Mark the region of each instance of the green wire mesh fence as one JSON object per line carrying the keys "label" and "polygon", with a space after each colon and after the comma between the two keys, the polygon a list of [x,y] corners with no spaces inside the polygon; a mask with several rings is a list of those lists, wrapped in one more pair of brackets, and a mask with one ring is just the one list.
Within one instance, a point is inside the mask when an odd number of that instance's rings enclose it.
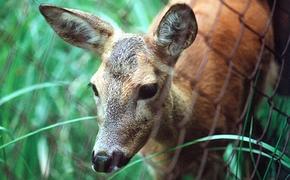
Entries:
{"label": "green wire mesh fence", "polygon": [[[118,172],[109,175],[97,174],[91,170],[91,151],[97,131],[97,126],[93,117],[86,117],[95,114],[95,107],[90,91],[87,87],[90,77],[98,67],[100,63],[96,56],[79,49],[71,47],[62,42],[48,27],[38,11],[38,6],[42,3],[50,3],[91,12],[112,23],[113,25],[129,32],[146,32],[151,21],[162,8],[167,4],[167,0],[147,0],[137,1],[131,0],[109,1],[94,0],[84,1],[42,1],[38,0],[10,1],[0,0],[1,7],[0,16],[0,40],[1,44],[0,65],[0,179],[37,179],[41,178],[58,179],[152,179],[149,169],[145,162],[155,155],[143,158],[138,156],[134,157],[130,164]],[[248,26],[243,19],[244,13],[238,12],[223,0],[219,0],[222,8],[228,8],[240,17],[240,26],[258,36],[263,47],[262,51],[266,51],[273,55],[280,67],[278,80],[273,89],[266,93],[262,92],[255,83],[259,77],[259,68],[249,76],[232,67],[231,70],[251,82],[250,92],[244,110],[236,124],[237,130],[236,134],[228,135],[219,135],[211,134],[203,139],[181,143],[178,147],[168,150],[178,152],[178,149],[200,142],[209,142],[215,140],[221,140],[229,142],[226,147],[215,147],[204,145],[204,151],[197,177],[186,176],[185,179],[201,178],[210,151],[223,151],[223,162],[217,160],[216,164],[228,173],[226,179],[285,179],[290,178],[289,126],[290,118],[290,60],[290,50],[289,46],[290,38],[290,0],[268,0],[272,12],[268,23],[274,28],[275,48],[268,47],[263,40],[264,36]],[[256,109],[254,100],[257,96],[261,96],[262,104]],[[210,48],[210,36],[204,35],[208,42]],[[244,2],[251,6],[250,0]],[[220,49],[211,49],[219,53]],[[228,61],[232,57],[223,57]],[[77,120],[76,117],[85,117]]]}

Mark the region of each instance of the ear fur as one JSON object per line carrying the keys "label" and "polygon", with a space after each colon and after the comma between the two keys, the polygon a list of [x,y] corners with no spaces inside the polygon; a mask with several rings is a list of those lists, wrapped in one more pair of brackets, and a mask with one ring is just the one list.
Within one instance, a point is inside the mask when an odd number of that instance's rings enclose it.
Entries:
{"label": "ear fur", "polygon": [[105,44],[114,33],[113,27],[109,24],[103,21],[97,17],[88,13],[76,10],[63,8],[55,6],[49,5],[41,5],[39,8],[40,12],[58,35],[67,42],[78,47],[95,51],[98,53],[102,53],[104,49]]}
{"label": "ear fur", "polygon": [[154,32],[156,44],[160,47],[164,49],[169,56],[175,57],[179,56],[181,52],[192,44],[197,34],[198,28],[195,16],[192,10],[188,5],[184,4],[176,4],[172,6],[163,17],[160,22],[156,32]]}

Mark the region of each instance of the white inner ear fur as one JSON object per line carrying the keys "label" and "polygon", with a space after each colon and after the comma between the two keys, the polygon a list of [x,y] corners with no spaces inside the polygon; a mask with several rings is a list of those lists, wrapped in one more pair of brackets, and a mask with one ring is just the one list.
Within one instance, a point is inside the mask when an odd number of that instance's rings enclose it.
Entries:
{"label": "white inner ear fur", "polygon": [[159,45],[163,47],[167,47],[166,50],[169,55],[173,56],[177,56],[186,48],[191,45],[191,44],[195,38],[197,29],[197,26],[195,18],[191,8],[184,5],[176,5],[171,8],[165,15],[160,22],[157,32],[155,35],[155,40],[158,44]]}
{"label": "white inner ear fur", "polygon": [[[159,42],[163,45],[169,45],[168,49],[167,49],[169,54],[173,56],[175,56],[179,54],[184,48],[184,44],[186,41],[185,37],[186,39],[187,28],[189,27],[189,23],[187,19],[182,19],[182,18],[177,12],[173,12],[169,14],[168,14],[167,18],[163,23],[161,28],[160,29],[159,37],[158,38]],[[173,27],[178,28],[178,34],[176,34],[177,32],[175,28]],[[176,40],[175,42],[173,38],[177,39]],[[178,35],[178,38],[175,37]]]}

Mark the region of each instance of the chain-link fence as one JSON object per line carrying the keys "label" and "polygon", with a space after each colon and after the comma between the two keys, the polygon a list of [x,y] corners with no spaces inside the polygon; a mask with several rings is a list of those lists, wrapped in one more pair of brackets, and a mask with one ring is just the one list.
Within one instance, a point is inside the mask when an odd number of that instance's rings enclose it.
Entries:
{"label": "chain-link fence", "polygon": [[[238,119],[236,119],[237,135],[239,135],[237,142],[233,143],[221,149],[225,150],[224,159],[226,165],[217,160],[217,166],[222,166],[224,171],[227,171],[227,178],[240,179],[285,179],[289,178],[289,164],[287,156],[289,156],[289,109],[287,103],[282,103],[282,101],[286,102],[289,98],[289,89],[290,85],[287,58],[289,50],[288,43],[289,37],[289,14],[286,7],[289,6],[286,1],[269,1],[270,9],[270,15],[264,30],[261,32],[256,31],[251,25],[247,23],[245,18],[252,3],[251,1],[245,1],[245,8],[241,11],[232,7],[230,2],[221,0],[219,9],[213,26],[219,23],[219,13],[224,8],[228,9],[238,16],[241,32],[238,38],[236,36],[236,42],[230,54],[225,54],[222,47],[218,48],[212,44],[212,39],[217,28],[213,27],[210,33],[199,32],[206,42],[210,50],[220,55],[229,65],[228,74],[220,94],[216,97],[215,102],[217,102],[215,116],[211,130],[208,135],[213,135],[216,129],[216,122],[220,112],[220,101],[226,94],[226,89],[232,74],[238,74],[248,81],[250,85],[247,99],[243,111]],[[259,39],[262,48],[257,57],[257,63],[254,71],[249,74],[240,71],[233,61],[237,55],[238,50],[245,31],[249,31],[255,35]],[[261,84],[257,83],[260,79],[265,79],[264,75],[261,73],[262,65],[265,60],[263,56],[266,51],[269,57],[272,55],[280,66],[277,80],[271,92],[266,93],[260,88]],[[203,176],[204,171],[210,171],[206,168],[206,164],[211,164],[213,160],[208,153],[214,149],[207,143],[203,145],[204,150],[201,163],[197,175],[197,179],[207,178]],[[275,48],[266,43],[266,35],[271,29],[273,24],[274,31]],[[185,139],[186,123],[181,123],[179,138],[179,145],[184,145]],[[168,168],[170,172],[174,168],[176,161],[174,159]],[[258,101],[261,97],[263,105],[257,110]],[[177,159],[182,151],[176,150],[174,157]],[[217,173],[222,170],[211,169],[210,173]],[[272,148],[266,148],[265,142],[271,144]],[[183,79],[191,78],[185,73]],[[232,153],[226,157],[227,152]],[[248,152],[244,155],[242,151]],[[193,86],[197,82],[192,82]],[[174,171],[171,176],[174,177]],[[192,1],[193,4],[198,2]],[[279,125],[274,125],[279,122]],[[259,153],[255,152],[257,149]]]}
{"label": "chain-link fence", "polygon": [[[237,73],[252,83],[251,84],[250,90],[244,110],[236,124],[239,129],[239,135],[252,138],[257,140],[255,143],[257,149],[262,151],[265,147],[260,143],[267,142],[273,146],[276,150],[280,149],[280,158],[284,154],[289,154],[289,126],[289,110],[287,110],[287,103],[285,109],[280,105],[281,101],[277,100],[280,97],[287,101],[289,93],[290,82],[287,70],[289,66],[287,62],[287,54],[289,51],[288,43],[289,37],[289,12],[286,10],[289,2],[283,1],[269,1],[271,11],[268,22],[270,26],[273,25],[274,30],[275,48],[268,46],[265,42],[265,36],[268,30],[266,26],[265,30],[261,33],[254,30],[245,20],[245,18],[247,11],[251,6],[251,1],[245,1],[246,7],[242,12],[237,10],[229,5],[227,1],[220,1],[221,4],[220,9],[225,7],[229,9],[238,16],[240,23],[240,29],[244,28],[250,31],[257,36],[260,40],[262,48],[260,55],[265,51],[267,51],[275,57],[276,62],[278,62],[280,66],[277,81],[269,94],[262,92],[257,83],[257,79],[263,79],[264,77],[259,76],[259,67],[262,63],[263,57],[257,57],[258,61],[255,71],[250,74],[245,74],[238,70],[237,68],[229,66],[230,71]],[[289,178],[289,168],[282,165],[279,157],[275,157],[276,155],[272,154],[272,159],[270,160],[262,158],[261,154],[250,156],[252,166],[248,175],[243,178],[252,179],[280,179]],[[212,50],[224,57],[224,60],[227,60],[231,66],[231,60],[234,59],[236,50],[239,46],[239,41],[242,37],[244,33],[240,33],[240,37],[237,37],[237,45],[234,47],[230,56],[225,55],[222,50],[215,47],[211,47]],[[260,107],[260,111],[268,111],[261,116],[254,106],[257,100],[254,96],[262,96],[264,106]],[[243,141],[239,141],[233,146],[237,148],[248,147],[252,145],[245,145]],[[227,170],[231,172],[231,160],[236,162],[234,152],[228,162]],[[208,42],[208,46],[211,46],[211,38],[209,33],[203,36]],[[206,164],[208,152],[205,147],[205,151],[202,164]],[[203,165],[199,170],[199,176],[203,170]],[[242,177],[237,177],[237,173],[233,173],[235,178],[239,179]],[[280,123],[279,127],[274,123],[275,121]],[[269,172],[271,168],[275,169],[275,172]],[[250,155],[255,149],[250,149]],[[220,92],[221,96],[223,96],[225,92]],[[216,18],[217,23],[220,19]]]}
{"label": "chain-link fence", "polygon": [[[81,50],[69,47],[61,42],[48,28],[38,11],[38,7],[43,1],[4,2],[0,1],[3,6],[0,15],[3,22],[0,26],[0,37],[2,44],[0,58],[0,81],[1,85],[0,96],[0,148],[1,152],[0,161],[1,177],[8,179],[37,178],[41,177],[54,179],[63,178],[93,179],[98,178],[135,179],[152,179],[148,174],[146,162],[150,160],[151,156],[132,160],[129,167],[112,175],[95,174],[91,169],[91,150],[94,143],[96,132],[96,122],[73,119],[76,117],[82,117],[95,114],[94,105],[86,86],[99,64],[95,62],[96,57]],[[215,128],[213,124],[209,134],[212,139],[208,138],[202,146],[203,150],[199,167],[196,175],[201,180],[205,171],[216,172],[205,168],[208,163],[213,163],[208,154],[214,151],[222,152],[224,159],[216,159],[217,170],[226,172],[226,179],[285,179],[290,178],[289,140],[290,104],[290,65],[289,61],[290,55],[289,45],[290,39],[290,0],[269,0],[270,14],[264,33],[256,32],[244,19],[247,9],[251,7],[251,0],[245,0],[245,10],[241,12],[230,6],[226,0],[216,0],[221,3],[219,9],[226,8],[238,16],[241,30],[249,31],[259,38],[262,47],[257,58],[257,63],[255,69],[250,75],[242,72],[231,62],[239,45],[240,37],[236,37],[237,41],[230,56],[225,55],[222,51],[211,46],[211,34],[202,34],[209,48],[221,56],[229,65],[227,80],[234,73],[244,78],[250,85],[247,99],[242,112],[235,124],[236,128],[235,134],[219,136],[214,133]],[[94,12],[98,9],[97,15],[130,32],[145,32],[156,13],[166,5],[168,1],[140,1],[126,0],[118,2],[97,0],[84,3],[78,2],[50,2],[62,6]],[[260,69],[263,59],[263,51],[274,57],[279,66],[278,78],[272,90],[266,93],[260,89],[257,80],[265,78],[260,76]],[[274,32],[275,48],[268,46],[265,40],[266,30],[273,26]],[[183,127],[180,127],[179,142],[177,147],[190,146],[184,139]],[[216,147],[210,143],[215,138],[227,143],[223,146]],[[217,98],[216,115],[220,114],[218,100],[227,94],[222,90]],[[174,159],[178,158],[181,148],[175,148]],[[82,121],[79,126],[64,126],[65,123],[69,124]],[[256,106],[256,99],[261,99],[262,105]],[[167,169],[174,169],[174,160]],[[225,79],[224,90],[228,83]],[[72,119],[63,123],[61,120]],[[184,178],[195,178],[189,175]],[[47,88],[49,90],[38,91]]]}

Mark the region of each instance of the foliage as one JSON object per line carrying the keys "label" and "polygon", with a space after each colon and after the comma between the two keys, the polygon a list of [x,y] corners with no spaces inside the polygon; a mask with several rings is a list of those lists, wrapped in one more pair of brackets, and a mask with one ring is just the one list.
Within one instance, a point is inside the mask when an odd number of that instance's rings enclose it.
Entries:
{"label": "foliage", "polygon": [[[97,175],[91,169],[91,152],[98,129],[95,120],[86,120],[56,127],[40,133],[39,130],[65,122],[66,120],[95,115],[95,107],[91,91],[87,86],[90,78],[99,66],[98,57],[91,53],[69,45],[56,36],[40,14],[38,8],[41,3],[48,3],[60,6],[79,9],[93,13],[111,22],[123,29],[130,32],[145,32],[152,19],[163,5],[160,1],[152,0],[133,1],[127,0],[112,1],[92,0],[83,1],[77,0],[72,1],[40,0],[9,1],[0,0],[1,7],[0,16],[1,21],[0,28],[0,117],[0,146],[16,138],[24,137],[21,141],[0,149],[0,179],[39,179],[39,177],[54,179],[94,179],[104,175]],[[26,136],[35,131],[38,132],[33,136]]]}
{"label": "foliage", "polygon": [[[57,179],[92,179],[109,177],[115,179],[152,179],[142,157],[136,156],[127,167],[112,175],[97,174],[91,170],[91,152],[98,129],[95,118],[95,107],[91,91],[87,86],[90,78],[98,67],[100,62],[97,56],[67,44],[54,34],[38,11],[39,3],[50,3],[65,7],[80,9],[84,11],[92,12],[100,17],[129,32],[145,32],[154,16],[164,4],[161,0],[121,0],[115,1],[89,0],[85,1],[77,0],[70,1],[42,0],[26,0],[20,1],[12,0],[8,1],[0,0],[1,7],[0,16],[1,21],[0,28],[0,151],[0,179],[38,179],[42,178]],[[289,133],[289,127],[286,120],[277,111],[271,112],[269,105],[264,102],[257,116],[262,120],[263,127],[268,129],[265,140],[271,139],[270,144],[262,143],[263,151],[254,148],[250,145],[246,146],[228,146],[225,155],[225,162],[229,158],[228,154],[241,151],[255,154],[260,153],[271,161],[266,171],[272,172],[276,170],[271,170],[277,159],[276,157],[281,155],[285,138],[282,134]],[[220,140],[238,140],[250,144],[257,145],[257,141],[253,140],[250,131],[249,137],[233,135],[213,136],[191,141],[168,151],[205,141]],[[281,97],[275,97],[275,102],[283,112],[289,113],[289,99]],[[230,164],[232,171],[240,173],[239,158],[237,154]],[[281,156],[282,165],[287,167],[290,159],[286,156]],[[267,124],[269,117],[272,119],[271,124]],[[216,151],[225,149],[212,148]],[[152,158],[160,153],[147,157]]]}

